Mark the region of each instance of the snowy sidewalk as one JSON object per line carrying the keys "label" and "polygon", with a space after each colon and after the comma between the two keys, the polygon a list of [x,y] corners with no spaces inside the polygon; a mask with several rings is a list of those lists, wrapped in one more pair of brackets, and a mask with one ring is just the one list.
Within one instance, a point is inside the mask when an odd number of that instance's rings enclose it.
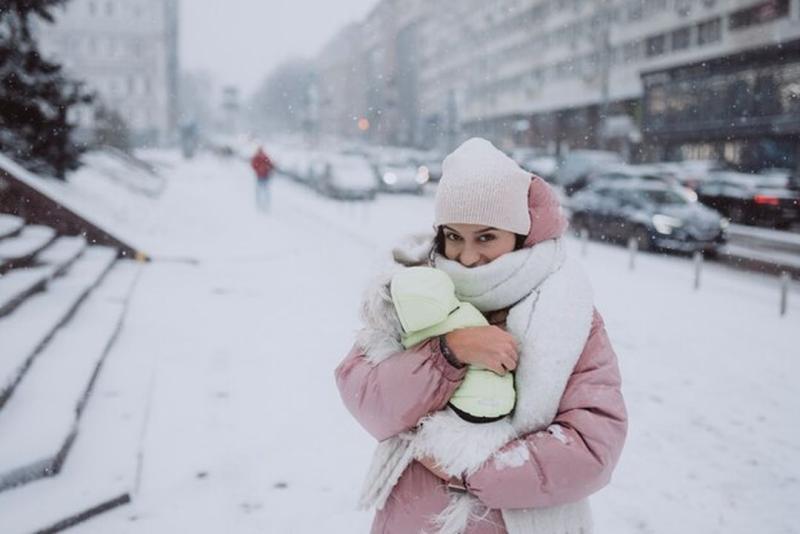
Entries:
{"label": "snowy sidewalk", "polygon": [[[176,165],[164,193],[148,215],[144,247],[163,259],[150,264],[141,275],[124,328],[108,362],[120,367],[147,368],[149,400],[138,408],[147,411],[138,491],[131,503],[75,528],[76,533],[355,533],[368,531],[371,515],[354,511],[354,502],[374,444],[341,406],[332,372],[352,343],[361,291],[382,260],[381,252],[401,234],[429,229],[433,203],[429,197],[379,197],[375,203],[357,208],[330,202],[280,178],[273,185],[273,214],[256,212],[252,174],[243,162],[205,158]],[[628,271],[626,250],[592,243],[585,261],[621,365],[631,421],[629,441],[613,482],[594,499],[598,534],[798,532],[792,520],[800,483],[800,428],[792,423],[800,407],[793,383],[800,369],[800,291],[793,284],[788,317],[778,319],[776,282],[767,278],[708,264],[700,292],[691,290],[691,265],[683,259],[642,255],[633,274]],[[577,243],[569,241],[573,254],[579,254]]]}

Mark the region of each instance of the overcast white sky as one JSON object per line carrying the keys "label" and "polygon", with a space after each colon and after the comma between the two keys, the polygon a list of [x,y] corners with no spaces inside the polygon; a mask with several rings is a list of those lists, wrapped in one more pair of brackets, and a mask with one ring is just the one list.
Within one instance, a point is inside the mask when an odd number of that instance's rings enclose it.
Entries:
{"label": "overcast white sky", "polygon": [[180,0],[180,52],[181,70],[207,70],[223,85],[237,85],[244,95],[249,95],[271,69],[285,59],[295,56],[314,56],[328,40],[348,22],[361,20],[378,1],[372,0]]}

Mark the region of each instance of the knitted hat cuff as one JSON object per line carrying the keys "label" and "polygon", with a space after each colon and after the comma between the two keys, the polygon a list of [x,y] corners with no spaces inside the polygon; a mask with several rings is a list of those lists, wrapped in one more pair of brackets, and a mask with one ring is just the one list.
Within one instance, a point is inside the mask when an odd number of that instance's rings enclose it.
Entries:
{"label": "knitted hat cuff", "polygon": [[437,190],[435,205],[435,224],[480,224],[524,235],[529,233],[531,223],[528,208],[528,192],[532,176],[485,139],[471,138],[454,151],[443,161],[443,174]]}

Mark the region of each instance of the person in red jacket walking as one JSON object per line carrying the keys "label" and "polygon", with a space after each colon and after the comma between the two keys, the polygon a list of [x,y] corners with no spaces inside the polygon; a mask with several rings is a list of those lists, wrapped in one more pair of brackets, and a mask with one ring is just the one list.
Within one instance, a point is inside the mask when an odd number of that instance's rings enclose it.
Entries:
{"label": "person in red jacket walking", "polygon": [[258,208],[263,211],[268,211],[270,202],[269,181],[270,175],[273,169],[273,163],[263,149],[263,147],[259,147],[251,160],[251,165],[256,175],[256,204]]}

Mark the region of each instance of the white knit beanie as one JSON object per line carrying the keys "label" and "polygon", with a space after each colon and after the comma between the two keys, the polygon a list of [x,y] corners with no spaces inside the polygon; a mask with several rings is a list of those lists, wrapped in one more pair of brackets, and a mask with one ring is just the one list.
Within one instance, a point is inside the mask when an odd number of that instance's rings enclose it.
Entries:
{"label": "white knit beanie", "polygon": [[470,138],[444,159],[441,178],[435,197],[435,226],[452,223],[479,224],[513,232],[522,235],[528,235],[530,228],[530,217],[528,207],[528,190],[533,176],[522,169],[511,159],[484,138]]}

